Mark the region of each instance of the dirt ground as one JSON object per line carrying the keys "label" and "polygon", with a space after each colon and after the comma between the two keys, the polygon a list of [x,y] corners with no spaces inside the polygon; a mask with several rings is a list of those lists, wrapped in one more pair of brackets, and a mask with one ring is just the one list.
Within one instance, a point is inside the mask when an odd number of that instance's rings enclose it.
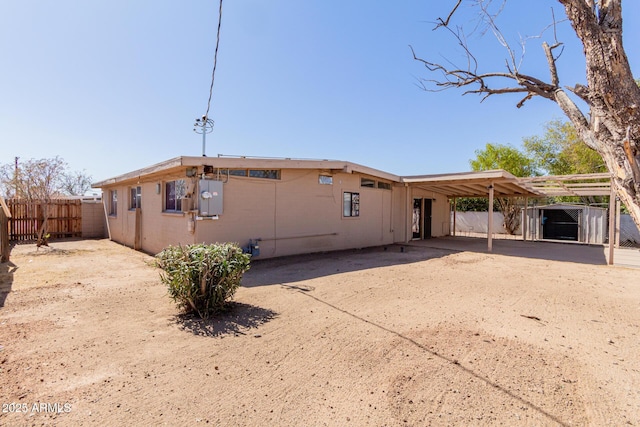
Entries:
{"label": "dirt ground", "polygon": [[50,248],[37,250],[32,244],[14,247],[10,264],[2,264],[0,296],[0,425],[121,426],[141,425],[292,426],[355,426],[560,425],[571,426],[640,425],[640,270],[438,249],[390,247],[254,262],[235,298],[234,308],[222,317],[205,323],[180,316],[161,283],[151,257],[105,240],[53,242]]}

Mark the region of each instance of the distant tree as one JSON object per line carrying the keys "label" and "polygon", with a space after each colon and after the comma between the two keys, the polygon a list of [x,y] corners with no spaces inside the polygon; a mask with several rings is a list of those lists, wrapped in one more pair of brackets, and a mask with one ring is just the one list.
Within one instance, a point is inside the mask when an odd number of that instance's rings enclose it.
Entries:
{"label": "distant tree", "polygon": [[573,125],[569,122],[564,122],[560,120],[554,120],[547,123],[545,127],[545,132],[543,136],[533,136],[522,139],[526,154],[533,159],[537,169],[552,175],[583,174],[607,172],[606,166],[600,155],[594,150],[588,147],[579,137]]}
{"label": "distant tree", "polygon": [[[484,212],[488,211],[488,199],[484,198],[468,197],[460,197],[456,199],[456,203],[455,210],[461,212]],[[498,209],[497,208],[494,203],[494,208]]]}
{"label": "distant tree", "polygon": [[47,236],[46,231],[48,216],[48,202],[57,197],[68,195],[77,195],[84,194],[90,187],[91,177],[83,173],[69,171],[67,162],[57,156],[49,159],[31,159],[26,161],[7,164],[0,166],[0,191],[8,198],[20,198],[32,201],[42,201],[41,220],[41,226],[38,232],[38,246],[47,244]]}
{"label": "distant tree", "polygon": [[63,184],[62,191],[65,194],[75,196],[81,196],[88,192],[91,188],[92,176],[87,175],[83,172],[73,171],[75,172],[68,172],[63,175],[62,184]]}
{"label": "distant tree", "polygon": [[484,149],[475,151],[476,157],[475,159],[470,160],[470,165],[474,171],[479,171],[501,169],[505,170],[517,177],[534,176],[538,174],[534,160],[525,153],[510,145],[497,144],[487,143]]}
{"label": "distant tree", "polygon": [[0,190],[6,198],[21,198],[31,200],[42,200],[47,201],[59,196],[81,195],[91,188],[91,177],[83,172],[70,171],[67,163],[58,156],[53,158],[31,159],[16,163],[9,163],[0,166]]}
{"label": "distant tree", "polygon": [[[495,144],[487,143],[484,150],[475,150],[476,158],[469,161],[473,171],[478,171],[502,169],[518,177],[531,176],[538,174],[533,160],[516,148],[508,145]],[[520,211],[517,199],[511,198],[497,197],[495,202],[499,210],[503,215],[504,221],[503,225],[508,234],[514,234],[520,225]]]}

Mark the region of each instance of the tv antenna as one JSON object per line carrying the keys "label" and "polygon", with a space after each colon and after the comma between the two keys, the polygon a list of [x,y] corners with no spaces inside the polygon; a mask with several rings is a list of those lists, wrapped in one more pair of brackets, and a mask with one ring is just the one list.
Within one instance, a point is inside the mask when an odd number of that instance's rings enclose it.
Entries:
{"label": "tv antenna", "polygon": [[201,118],[197,118],[194,124],[194,132],[199,133],[197,134],[202,134],[202,156],[206,158],[206,135],[212,132],[214,125],[214,121],[210,119],[204,114]]}

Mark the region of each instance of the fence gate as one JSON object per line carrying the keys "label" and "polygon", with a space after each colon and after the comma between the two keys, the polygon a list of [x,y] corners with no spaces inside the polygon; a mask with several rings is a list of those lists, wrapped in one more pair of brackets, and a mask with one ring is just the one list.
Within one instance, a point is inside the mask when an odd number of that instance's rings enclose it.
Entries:
{"label": "fence gate", "polygon": [[38,232],[46,215],[47,221],[45,232],[52,238],[82,237],[82,200],[57,199],[49,202],[39,201],[29,201],[22,199],[8,199],[7,204],[12,216],[10,220],[10,240],[15,241],[37,241]]}

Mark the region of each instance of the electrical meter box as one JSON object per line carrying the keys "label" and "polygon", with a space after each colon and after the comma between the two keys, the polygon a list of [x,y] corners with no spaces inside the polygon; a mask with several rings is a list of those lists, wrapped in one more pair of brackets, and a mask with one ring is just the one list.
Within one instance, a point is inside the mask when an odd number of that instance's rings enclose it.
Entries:
{"label": "electrical meter box", "polygon": [[223,182],[214,180],[199,180],[199,215],[205,217],[219,215],[223,213]]}

